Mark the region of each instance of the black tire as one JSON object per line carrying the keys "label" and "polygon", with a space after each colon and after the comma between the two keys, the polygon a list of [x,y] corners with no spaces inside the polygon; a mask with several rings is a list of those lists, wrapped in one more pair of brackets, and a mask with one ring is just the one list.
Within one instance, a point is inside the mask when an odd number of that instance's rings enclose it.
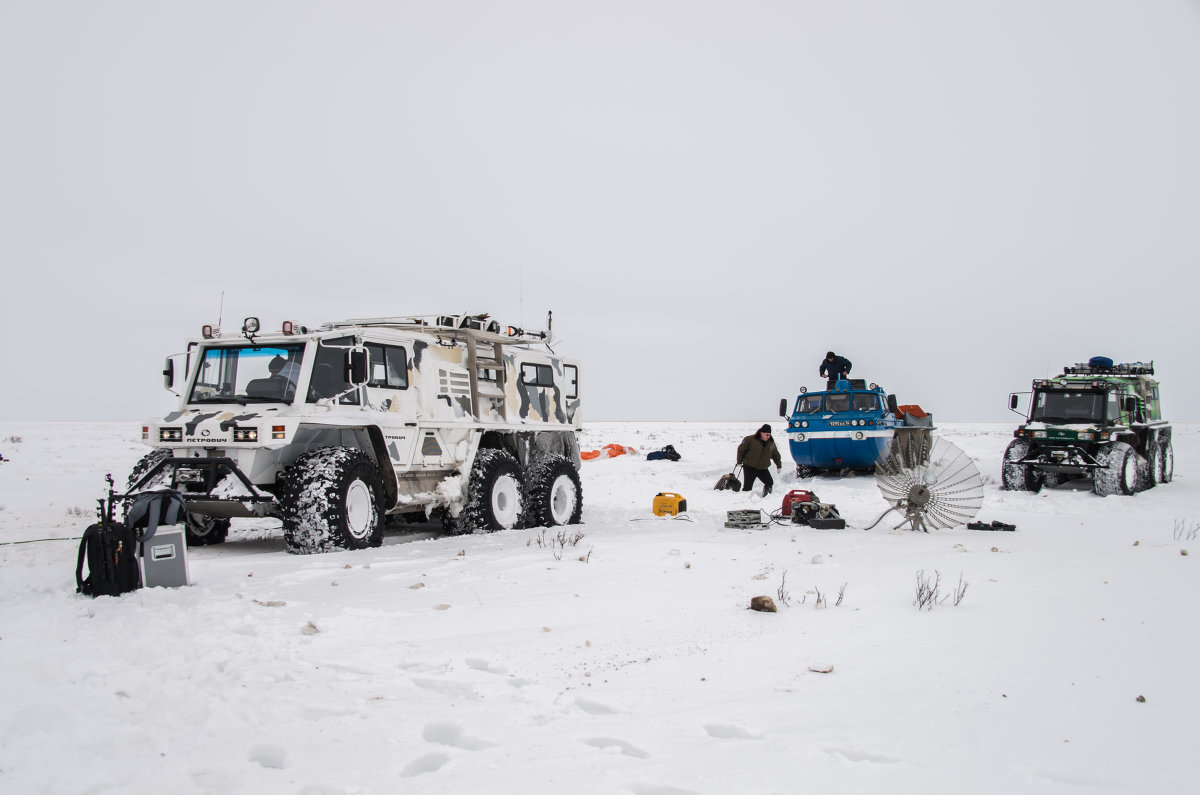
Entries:
{"label": "black tire", "polygon": [[577,524],[581,521],[582,505],[582,488],[578,472],[566,457],[558,454],[550,454],[538,458],[525,473],[523,499],[524,515],[522,523],[524,527],[551,527],[569,524]]}
{"label": "black tire", "polygon": [[188,512],[186,517],[185,532],[185,538],[188,546],[200,546],[220,544],[226,541],[231,524],[230,519],[199,515]]}
{"label": "black tire", "polygon": [[452,520],[451,531],[462,535],[480,530],[490,532],[518,527],[522,516],[522,493],[520,471],[516,458],[506,450],[487,448],[478,450],[469,476],[467,501],[459,515]]}
{"label": "black tire", "polygon": [[330,447],[313,450],[299,457],[281,476],[278,493],[285,540],[289,552],[300,554],[323,553],[337,548],[358,549],[381,546],[384,524],[383,483],[373,460],[361,450],[343,447]]}
{"label": "black tire", "polygon": [[1014,463],[1027,457],[1033,446],[1029,441],[1022,439],[1014,439],[1006,449],[1002,466],[1002,489],[1009,491],[1020,491],[1039,492],[1043,484],[1043,475],[1032,467],[1018,465]]}
{"label": "black tire", "polygon": [[1122,442],[1115,442],[1095,456],[1101,467],[1093,472],[1093,492],[1101,497],[1116,494],[1132,495],[1139,489],[1139,472],[1141,468],[1141,457],[1129,444]]}
{"label": "black tire", "polygon": [[1157,466],[1158,473],[1157,478],[1157,482],[1163,484],[1171,482],[1173,478],[1174,458],[1172,442],[1168,439],[1161,443],[1158,457]]}
{"label": "black tire", "polygon": [[155,449],[140,459],[134,466],[131,471],[126,483],[126,489],[127,491],[152,468],[161,461],[172,457],[171,451],[164,449]]}
{"label": "black tire", "polygon": [[[196,515],[189,512],[186,517],[185,532],[185,539],[188,546],[200,546],[220,544],[226,541],[230,525],[230,519]],[[127,480],[126,489],[130,489],[139,480],[154,466],[161,461],[171,457],[170,451],[165,449],[156,449],[139,460],[134,466]],[[164,487],[168,484],[164,482],[160,484],[146,484],[151,487],[160,486]],[[127,512],[131,501],[126,499],[125,509]]]}

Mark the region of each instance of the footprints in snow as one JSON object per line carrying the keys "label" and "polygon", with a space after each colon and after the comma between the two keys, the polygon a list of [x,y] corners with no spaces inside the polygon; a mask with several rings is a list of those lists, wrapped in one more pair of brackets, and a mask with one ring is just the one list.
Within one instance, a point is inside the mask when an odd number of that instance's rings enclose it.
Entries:
{"label": "footprints in snow", "polygon": [[[473,752],[498,747],[498,743],[470,735],[459,724],[451,722],[435,722],[424,725],[422,737],[426,743],[460,751]],[[477,682],[455,681],[418,675],[410,681],[419,688],[455,699],[466,697],[477,699],[483,697],[476,688]],[[642,760],[651,759],[651,753],[626,740],[611,736],[581,737],[578,742],[602,753]],[[412,777],[437,772],[453,760],[453,755],[440,750],[427,753],[415,759],[402,769],[401,776]],[[708,737],[718,740],[759,740],[763,737],[733,723],[707,723],[701,727]],[[507,668],[481,658],[464,658],[463,663],[472,671],[504,677],[510,687],[522,688],[534,683],[510,675]],[[602,720],[605,716],[626,714],[626,711],[598,701],[576,697],[568,707]],[[695,795],[688,790],[657,784],[635,784],[630,787],[637,795]],[[399,665],[399,669],[421,674],[445,674],[454,669],[450,664],[409,663]],[[546,722],[534,722],[529,725],[542,725],[554,719],[545,714]]]}

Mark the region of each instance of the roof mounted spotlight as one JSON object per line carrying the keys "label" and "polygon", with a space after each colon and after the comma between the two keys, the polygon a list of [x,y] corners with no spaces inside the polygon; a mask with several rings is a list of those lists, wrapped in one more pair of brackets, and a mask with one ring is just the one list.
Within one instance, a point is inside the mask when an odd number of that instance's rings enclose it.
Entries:
{"label": "roof mounted spotlight", "polygon": [[243,335],[253,342],[254,340],[254,336],[260,331],[260,320],[256,317],[246,317],[242,329]]}
{"label": "roof mounted spotlight", "polygon": [[210,325],[207,324],[202,326],[202,337],[205,339],[212,339],[219,335],[219,330]]}

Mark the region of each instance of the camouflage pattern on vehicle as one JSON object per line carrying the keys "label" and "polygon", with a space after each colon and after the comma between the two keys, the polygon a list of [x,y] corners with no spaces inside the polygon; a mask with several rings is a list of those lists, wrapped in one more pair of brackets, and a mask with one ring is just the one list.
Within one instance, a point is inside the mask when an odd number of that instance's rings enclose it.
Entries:
{"label": "camouflage pattern on vehicle", "polygon": [[289,550],[301,553],[379,545],[385,516],[438,517],[457,532],[579,522],[582,503],[577,434],[582,426],[578,362],[551,352],[551,334],[501,326],[486,315],[351,319],[311,329],[286,321],[278,332],[262,333],[257,318],[247,318],[240,333],[228,335],[210,327],[182,353],[167,359],[164,384],[174,392],[176,361],[184,364],[179,408],[142,427],[142,440],[155,449],[136,466],[129,480],[130,493],[168,486],[182,491],[189,505],[188,536],[190,543],[221,543],[233,517],[280,516]]}

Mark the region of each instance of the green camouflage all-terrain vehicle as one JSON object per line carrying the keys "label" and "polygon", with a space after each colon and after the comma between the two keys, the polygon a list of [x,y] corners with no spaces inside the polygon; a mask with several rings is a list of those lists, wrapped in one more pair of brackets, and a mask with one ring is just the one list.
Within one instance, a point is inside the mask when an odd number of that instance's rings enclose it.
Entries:
{"label": "green camouflage all-terrain vehicle", "polygon": [[[1161,416],[1158,382],[1154,378],[1153,362],[1115,364],[1107,357],[1094,357],[1087,362],[1066,367],[1062,375],[1033,381],[1027,422],[1014,431],[1014,439],[1005,451],[1002,472],[1002,485],[1005,490],[1034,492],[1072,480],[1091,479],[1093,493],[1102,496],[1118,493],[1128,495],[1172,480],[1174,461],[1170,426]],[[1017,411],[1019,394],[1010,394],[1010,408]]]}

